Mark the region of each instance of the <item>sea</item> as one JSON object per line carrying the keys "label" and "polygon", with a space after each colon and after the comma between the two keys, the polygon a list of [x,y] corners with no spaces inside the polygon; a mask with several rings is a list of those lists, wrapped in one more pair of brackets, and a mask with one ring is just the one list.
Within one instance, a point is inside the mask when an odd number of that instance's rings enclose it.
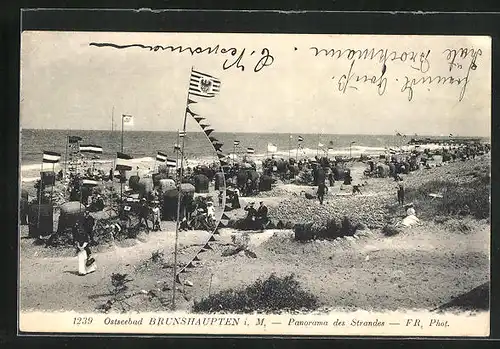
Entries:
{"label": "sea", "polygon": [[[102,164],[109,164],[115,159],[117,151],[121,151],[121,146],[123,142],[123,152],[133,157],[135,162],[154,167],[156,154],[160,151],[175,159],[174,146],[178,140],[177,132],[151,131],[123,131],[123,141],[121,131],[91,130],[60,130],[38,129],[22,129],[20,139],[21,176],[27,179],[39,176],[40,169],[47,170],[42,167],[42,157],[43,151],[53,151],[61,153],[61,164],[65,162],[68,136],[78,136],[82,138],[81,144],[91,144],[103,147],[103,152],[95,162]],[[392,147],[401,147],[409,140],[395,135],[355,135],[260,133],[233,133],[213,132],[210,136],[214,137],[223,143],[221,150],[231,157],[240,158],[246,155],[250,158],[261,159],[267,156],[309,158],[317,155],[344,156],[377,155]],[[202,131],[187,133],[185,139],[185,156],[192,164],[212,162],[217,159],[216,153],[206,135]],[[247,148],[254,148],[254,154],[247,154]],[[269,145],[275,146],[272,152],[267,151]],[[298,143],[299,135],[304,140]],[[234,141],[239,141],[238,145],[234,146]]]}

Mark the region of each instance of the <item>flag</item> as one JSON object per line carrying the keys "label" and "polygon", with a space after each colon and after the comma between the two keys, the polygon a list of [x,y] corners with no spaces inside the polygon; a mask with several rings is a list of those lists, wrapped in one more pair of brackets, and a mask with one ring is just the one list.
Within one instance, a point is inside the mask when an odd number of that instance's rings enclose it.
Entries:
{"label": "flag", "polygon": [[275,144],[269,143],[268,144],[267,148],[268,152],[277,152],[277,146]]}
{"label": "flag", "polygon": [[239,140],[234,140],[233,144],[235,145],[233,146],[237,146],[241,143],[240,142]]}
{"label": "flag", "polygon": [[61,157],[61,154],[56,152],[48,151],[44,151],[43,153],[43,157],[42,162],[45,163],[58,163]]}
{"label": "flag", "polygon": [[167,159],[167,155],[161,152],[157,152],[156,161],[163,162],[165,162]]}
{"label": "flag", "polygon": [[131,115],[123,114],[122,117],[123,123],[124,125],[133,126],[133,116]]}
{"label": "flag", "polygon": [[173,159],[167,159],[166,162],[167,167],[176,167],[177,165],[177,161]]}
{"label": "flag", "polygon": [[254,148],[247,148],[247,154],[254,154],[255,151]]}
{"label": "flag", "polygon": [[450,133],[449,136],[452,137],[453,137],[453,134]]}
{"label": "flag", "polygon": [[130,161],[132,158],[131,156],[120,152],[117,152],[116,166],[116,170],[123,171],[128,171],[132,170],[132,167]]}
{"label": "flag", "polygon": [[83,140],[82,139],[82,138],[78,136],[68,136],[68,142],[71,143],[76,143]]}
{"label": "flag", "polygon": [[181,149],[180,145],[176,144],[174,146],[174,151],[180,151]]}
{"label": "flag", "polygon": [[302,136],[298,136],[298,142],[302,142],[303,141],[303,137]]}
{"label": "flag", "polygon": [[89,179],[83,179],[82,181],[82,185],[85,186],[98,186],[99,184],[99,182],[95,180]]}
{"label": "flag", "polygon": [[88,144],[84,145],[79,145],[79,150],[80,152],[84,152],[97,154],[101,154],[103,153],[103,149],[101,146],[95,145],[91,145]]}
{"label": "flag", "polygon": [[396,136],[400,137],[403,135],[399,132],[396,132]]}
{"label": "flag", "polygon": [[179,131],[179,137],[182,138],[186,136],[186,132],[184,131]]}
{"label": "flag", "polygon": [[210,75],[206,74],[193,70],[192,69],[189,88],[189,94],[202,97],[214,97],[218,92],[219,94],[221,84],[220,80]]}

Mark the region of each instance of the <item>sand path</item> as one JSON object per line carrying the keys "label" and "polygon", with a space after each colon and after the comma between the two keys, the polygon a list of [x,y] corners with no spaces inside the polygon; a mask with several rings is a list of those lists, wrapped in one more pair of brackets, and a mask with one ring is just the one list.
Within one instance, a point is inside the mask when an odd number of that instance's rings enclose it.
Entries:
{"label": "sand path", "polygon": [[[91,310],[96,303],[87,297],[89,296],[109,293],[110,277],[112,273],[131,273],[138,264],[150,258],[153,251],[162,250],[167,255],[173,252],[175,237],[175,231],[162,231],[149,234],[146,241],[138,241],[135,245],[128,247],[115,247],[108,251],[100,253],[94,253],[98,268],[95,272],[82,277],[77,274],[77,258],[72,256],[48,258],[39,258],[36,254],[22,256],[20,264],[20,293],[21,310],[38,309],[49,309],[54,311],[63,310]],[[179,239],[179,249],[190,245],[203,244],[208,238],[208,232],[198,231],[181,232]]]}

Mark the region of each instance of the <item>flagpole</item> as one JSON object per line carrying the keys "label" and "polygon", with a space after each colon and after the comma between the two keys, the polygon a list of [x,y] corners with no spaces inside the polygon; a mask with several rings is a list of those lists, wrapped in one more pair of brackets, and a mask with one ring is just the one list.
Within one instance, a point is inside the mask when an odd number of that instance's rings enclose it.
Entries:
{"label": "flagpole", "polygon": [[319,154],[319,148],[320,136],[318,133],[318,138],[317,151],[316,156],[320,155]]}
{"label": "flagpole", "polygon": [[52,171],[54,175],[54,182],[51,189],[51,204],[53,207],[53,194],[55,183],[55,163],[52,163],[52,170],[54,171]]}
{"label": "flagpole", "polygon": [[63,178],[67,178],[67,169],[68,155],[68,151],[69,137],[71,137],[67,135],[66,140],[65,161],[64,168],[64,173]]}
{"label": "flagpole", "polygon": [[289,135],[288,150],[288,154],[290,160],[291,145],[291,139],[292,135],[290,133]]}
{"label": "flagpole", "polygon": [[[122,114],[121,121],[121,151],[123,154],[124,144],[123,146],[124,127],[124,117]],[[123,180],[122,176],[125,172],[126,171],[122,170],[120,172],[120,203],[123,199]]]}
{"label": "flagpole", "polygon": [[[181,156],[180,173],[180,177],[178,183],[178,195],[176,225],[175,237],[174,256],[173,279],[172,310],[175,310],[176,281],[177,275],[177,257],[179,225],[181,197],[181,184],[183,176],[184,153],[186,125],[187,121],[187,108],[189,101],[189,86],[188,91],[186,99],[186,108],[184,116],[183,131],[184,137],[182,137]],[[193,67],[191,69],[191,73],[189,77],[191,79]]]}
{"label": "flagpole", "polygon": [[175,149],[176,157],[175,173],[175,177],[177,182],[179,181],[179,175],[177,170],[178,168],[179,157],[180,147],[180,141],[179,130],[177,130],[177,137]]}
{"label": "flagpole", "polygon": [[42,192],[42,178],[43,166],[43,162],[42,160],[40,175],[40,179],[38,191],[39,195],[38,205],[37,220],[37,234],[40,235],[39,232],[39,226],[41,206]]}
{"label": "flagpole", "polygon": [[298,158],[298,154],[299,142],[297,142],[296,153],[295,159],[297,162]]}
{"label": "flagpole", "polygon": [[124,148],[123,150],[124,144],[123,146],[124,141],[123,143],[124,133],[124,118],[122,114],[121,123],[121,151],[123,154]]}

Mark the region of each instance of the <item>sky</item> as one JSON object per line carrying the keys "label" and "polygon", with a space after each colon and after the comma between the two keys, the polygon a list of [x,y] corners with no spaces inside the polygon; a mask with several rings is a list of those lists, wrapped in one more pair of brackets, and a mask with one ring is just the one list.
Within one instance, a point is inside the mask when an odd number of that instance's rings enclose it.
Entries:
{"label": "sky", "polygon": [[[20,118],[21,128],[111,130],[114,115],[114,129],[120,128],[120,116],[126,113],[134,116],[133,130],[171,131],[182,128],[191,68],[218,78],[222,82],[220,93],[214,98],[193,98],[192,110],[206,118],[218,132],[262,132],[348,134],[394,134],[396,130],[403,134],[489,136],[491,120],[491,40],[487,37],[360,36],[344,35],[149,33],[62,32],[27,32],[21,35],[21,67]],[[402,59],[387,61],[384,77],[387,82],[383,95],[377,94],[377,84],[356,82],[356,76],[380,77],[383,65],[380,61],[337,59],[320,54],[316,57],[311,47],[340,50],[349,49],[386,49]],[[90,42],[104,42],[122,45],[134,44],[193,47],[212,47],[219,44],[219,54],[193,54],[159,50],[155,52],[135,47],[126,49],[88,46]],[[425,77],[445,77],[464,78],[469,71],[465,94],[460,102],[459,97],[463,85],[440,83],[414,85],[412,101],[408,101],[408,90],[401,91],[405,81]],[[476,69],[470,70],[472,55],[455,59],[457,65],[450,71],[447,49],[472,48],[481,50],[475,61]],[[419,59],[414,63],[401,58],[429,50],[427,72],[417,71]],[[275,61],[255,73],[254,67],[260,58],[263,48],[267,48]],[[234,62],[245,48],[240,64],[245,67],[244,72],[235,66],[223,70],[224,61]],[[350,72],[352,77],[345,92],[339,90],[339,82],[345,81]],[[236,56],[221,53],[222,48],[237,48]]]}

